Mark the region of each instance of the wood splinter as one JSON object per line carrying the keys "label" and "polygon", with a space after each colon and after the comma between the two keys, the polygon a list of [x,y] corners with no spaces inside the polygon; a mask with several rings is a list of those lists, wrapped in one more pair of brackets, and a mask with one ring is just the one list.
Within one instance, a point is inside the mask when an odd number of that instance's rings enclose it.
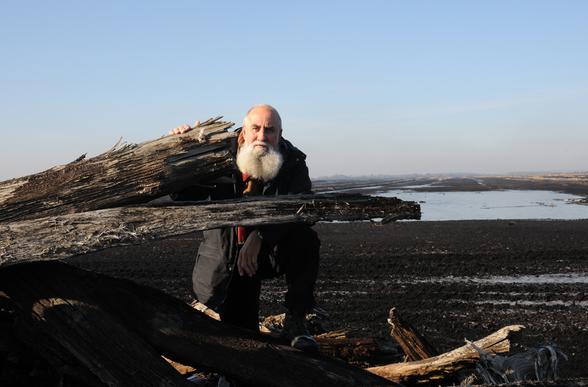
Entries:
{"label": "wood splinter", "polygon": [[435,356],[439,354],[437,350],[407,322],[402,319],[395,308],[391,308],[389,313],[388,322],[391,326],[391,330],[390,335],[400,346],[408,361],[414,361],[426,359]]}

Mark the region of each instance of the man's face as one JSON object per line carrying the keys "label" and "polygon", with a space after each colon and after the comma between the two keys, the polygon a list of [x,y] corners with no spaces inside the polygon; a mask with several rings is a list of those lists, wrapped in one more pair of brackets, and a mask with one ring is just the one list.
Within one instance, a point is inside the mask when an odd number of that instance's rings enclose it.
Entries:
{"label": "man's face", "polygon": [[245,145],[253,144],[256,151],[264,153],[268,150],[268,145],[277,150],[279,141],[281,134],[281,129],[279,120],[272,111],[273,110],[261,107],[251,111],[248,116],[247,123],[243,128]]}

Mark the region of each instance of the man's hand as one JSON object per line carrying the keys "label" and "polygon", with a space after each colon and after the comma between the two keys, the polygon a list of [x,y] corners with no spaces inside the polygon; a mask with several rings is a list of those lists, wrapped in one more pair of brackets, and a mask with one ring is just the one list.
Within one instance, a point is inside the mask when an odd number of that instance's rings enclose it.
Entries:
{"label": "man's hand", "polygon": [[254,276],[258,268],[258,256],[262,245],[262,241],[259,237],[257,232],[251,232],[247,238],[240,251],[237,262],[238,273],[242,276],[246,275],[250,277]]}
{"label": "man's hand", "polygon": [[191,128],[188,124],[184,124],[170,130],[168,134],[169,135],[176,135],[185,133],[199,126],[200,126],[200,122],[198,119]]}

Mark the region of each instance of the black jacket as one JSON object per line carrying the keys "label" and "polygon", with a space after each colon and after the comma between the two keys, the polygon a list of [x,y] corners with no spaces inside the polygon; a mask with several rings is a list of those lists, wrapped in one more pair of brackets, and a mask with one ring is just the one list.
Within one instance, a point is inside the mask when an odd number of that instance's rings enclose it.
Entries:
{"label": "black jacket", "polygon": [[[193,272],[193,289],[198,300],[212,308],[216,308],[224,302],[227,288],[234,271],[236,258],[238,253],[236,231],[234,227],[203,231],[204,239],[199,248]],[[306,193],[311,193],[311,183],[305,161],[306,155],[286,140],[282,138],[279,143],[280,151],[284,157],[284,161],[276,178],[265,184],[262,195],[282,195]],[[200,200],[208,198],[215,200],[227,199],[241,197],[244,187],[240,174],[237,170],[231,177],[224,177],[213,182],[207,187],[196,187],[173,195],[175,200]],[[265,225],[258,228],[267,247],[271,249],[287,234],[291,225],[287,224],[279,225]]]}

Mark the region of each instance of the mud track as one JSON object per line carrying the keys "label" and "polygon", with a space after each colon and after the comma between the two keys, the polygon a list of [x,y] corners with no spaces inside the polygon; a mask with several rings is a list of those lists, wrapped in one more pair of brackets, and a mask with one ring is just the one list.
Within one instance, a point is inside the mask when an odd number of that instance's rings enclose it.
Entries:
{"label": "mud track", "polygon": [[[516,350],[545,343],[556,343],[571,359],[562,363],[562,377],[588,376],[588,220],[575,221],[478,221],[402,222],[381,226],[365,223],[343,224],[319,224],[315,226],[322,240],[322,257],[317,293],[319,305],[330,313],[333,327],[352,329],[365,336],[387,336],[386,320],[388,309],[394,306],[442,351],[462,345],[464,338],[476,339],[508,324],[524,324],[527,328]],[[158,288],[187,301],[192,299],[190,277],[195,250],[201,238],[200,233],[137,246],[112,249],[67,260],[81,267],[117,277],[127,278]],[[265,283],[262,295],[262,315],[281,313],[285,286],[282,278]]]}

